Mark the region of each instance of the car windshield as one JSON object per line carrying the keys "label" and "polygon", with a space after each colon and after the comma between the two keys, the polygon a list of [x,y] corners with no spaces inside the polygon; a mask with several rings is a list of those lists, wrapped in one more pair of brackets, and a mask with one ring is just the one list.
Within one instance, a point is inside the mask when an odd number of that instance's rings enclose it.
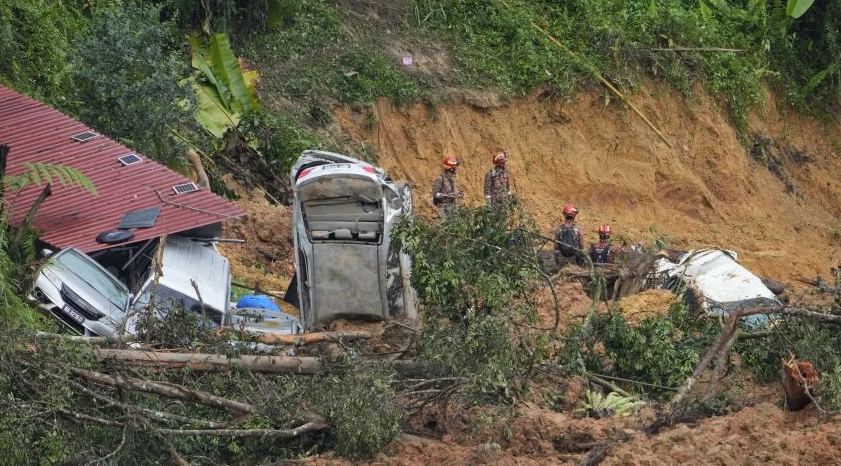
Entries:
{"label": "car windshield", "polygon": [[115,278],[99,267],[88,257],[76,251],[71,249],[60,255],[53,262],[53,266],[59,267],[66,272],[71,273],[79,278],[103,295],[112,303],[122,309],[125,307],[127,299],[127,291]]}

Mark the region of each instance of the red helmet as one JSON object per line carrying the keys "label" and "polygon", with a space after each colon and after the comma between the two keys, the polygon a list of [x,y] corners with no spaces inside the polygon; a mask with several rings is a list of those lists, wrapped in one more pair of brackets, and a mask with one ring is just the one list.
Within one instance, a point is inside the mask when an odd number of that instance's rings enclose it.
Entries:
{"label": "red helmet", "polygon": [[567,205],[563,208],[562,212],[565,217],[569,216],[574,217],[576,216],[578,212],[579,212],[577,208],[572,205]]}
{"label": "red helmet", "polygon": [[502,166],[507,160],[508,157],[506,152],[505,151],[501,151],[494,154],[492,160],[494,165]]}
{"label": "red helmet", "polygon": [[604,224],[599,227],[598,232],[599,235],[610,235],[611,233],[611,228],[609,224]]}
{"label": "red helmet", "polygon": [[445,169],[451,169],[456,168],[459,164],[457,158],[452,156],[449,156],[444,158],[442,162]]}

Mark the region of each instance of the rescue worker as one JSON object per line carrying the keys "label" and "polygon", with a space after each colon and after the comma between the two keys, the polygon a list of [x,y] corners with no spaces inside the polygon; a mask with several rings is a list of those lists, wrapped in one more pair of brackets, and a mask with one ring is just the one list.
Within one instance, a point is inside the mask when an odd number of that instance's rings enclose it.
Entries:
{"label": "rescue worker", "polygon": [[584,244],[583,232],[574,221],[578,213],[578,209],[572,205],[565,205],[562,211],[564,218],[564,223],[556,230],[554,253],[556,265],[560,267],[573,263],[580,266],[584,264],[584,259],[580,257],[577,251],[583,250]]}
{"label": "rescue worker", "polygon": [[591,259],[594,264],[605,264],[614,263],[615,259],[618,254],[626,254],[628,251],[624,248],[611,244],[610,236],[612,232],[609,224],[603,224],[598,228],[599,242],[594,244],[591,243],[589,253]]}
{"label": "rescue worker", "polygon": [[442,162],[444,170],[442,174],[435,180],[433,188],[433,204],[438,208],[439,218],[443,219],[457,207],[458,199],[465,195],[457,190],[455,178],[456,170],[459,163],[456,157],[450,156],[444,158]]}
{"label": "rescue worker", "polygon": [[484,195],[488,205],[506,205],[510,199],[512,195],[510,184],[510,175],[507,169],[508,152],[504,151],[500,151],[493,155],[492,160],[494,167],[486,174],[484,184]]}

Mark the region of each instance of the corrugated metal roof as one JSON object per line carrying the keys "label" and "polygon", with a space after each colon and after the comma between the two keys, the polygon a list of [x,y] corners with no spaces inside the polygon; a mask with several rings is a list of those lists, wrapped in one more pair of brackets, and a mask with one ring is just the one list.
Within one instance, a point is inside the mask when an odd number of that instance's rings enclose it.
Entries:
{"label": "corrugated metal roof", "polygon": [[[40,162],[73,167],[84,173],[96,186],[99,195],[93,195],[80,187],[66,187],[54,182],[51,194],[37,212],[33,222],[42,240],[58,248],[74,246],[87,253],[113,246],[96,242],[96,235],[116,228],[125,214],[131,211],[161,205],[162,209],[153,227],[136,229],[132,242],[141,241],[168,233],[174,233],[242,216],[244,212],[237,206],[204,188],[178,196],[171,187],[191,180],[139,154],[143,162],[125,166],[116,158],[134,151],[104,136],[85,142],[73,141],[72,136],[92,129],[46,105],[0,85],[0,144],[10,145],[7,173],[14,176],[25,171],[24,163]],[[4,209],[9,213],[11,225],[18,225],[43,188],[31,187],[18,193],[6,191]]]}

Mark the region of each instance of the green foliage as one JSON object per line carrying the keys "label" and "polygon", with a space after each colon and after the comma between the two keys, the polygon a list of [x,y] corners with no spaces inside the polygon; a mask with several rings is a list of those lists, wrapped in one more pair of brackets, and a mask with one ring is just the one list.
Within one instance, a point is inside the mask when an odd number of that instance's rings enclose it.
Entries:
{"label": "green foliage", "polygon": [[607,396],[604,396],[601,391],[587,390],[585,393],[585,398],[575,412],[583,414],[588,417],[602,418],[614,415],[626,416],[642,407],[645,403],[632,397],[625,397],[611,391]]}
{"label": "green foliage", "polygon": [[793,18],[799,18],[811,7],[815,0],[788,0],[786,10],[787,15]]}
{"label": "green foliage", "polygon": [[376,97],[384,96],[398,103],[405,103],[420,96],[420,91],[415,82],[406,75],[399,71],[380,54],[360,48],[354,48],[347,50],[329,65],[334,71],[329,78],[328,82],[337,92],[339,99],[346,102],[372,102]]}
{"label": "green foliage", "polygon": [[24,162],[23,165],[26,169],[24,173],[15,176],[11,175],[4,176],[4,180],[7,186],[13,190],[20,190],[32,186],[38,186],[53,182],[55,180],[63,186],[80,186],[92,194],[97,195],[97,190],[91,180],[80,171],[71,167],[48,164],[35,162],[36,163]]}
{"label": "green foliage", "polygon": [[822,374],[822,380],[816,392],[822,407],[826,409],[841,409],[841,376],[841,354],[838,350],[841,346],[841,334],[836,326],[812,321],[806,319],[789,316],[774,323],[772,333],[764,338],[754,338],[737,341],[734,350],[740,355],[745,365],[762,381],[780,380],[781,360],[788,359],[793,353],[799,361],[811,361]]}
{"label": "green foliage", "polygon": [[186,69],[179,50],[180,38],[173,22],[160,21],[160,7],[143,3],[126,2],[120,6],[95,13],[92,30],[78,46],[75,61],[81,65],[76,68],[75,77],[81,101],[79,113],[85,122],[133,148],[161,161],[170,162],[180,157],[182,150],[180,142],[171,133],[170,129],[188,125],[191,120],[190,114],[177,103],[191,100],[190,88],[178,84]]}
{"label": "green foliage", "polygon": [[316,379],[317,387],[311,394],[312,402],[308,404],[314,411],[324,413],[332,427],[337,453],[351,459],[371,458],[400,434],[399,423],[402,416],[396,404],[391,384],[394,377],[393,371],[384,367],[373,367],[362,369],[349,365],[345,367],[337,367],[334,371]]}
{"label": "green foliage", "polygon": [[786,15],[787,11],[783,9],[782,0],[779,0],[780,4],[769,2],[769,11],[774,4],[773,21],[769,25],[770,52],[774,69],[779,72],[774,81],[789,100],[801,109],[831,111],[835,110],[841,97],[841,25],[841,0],[830,0],[816,3],[795,21]]}
{"label": "green foliage", "polygon": [[220,138],[231,128],[235,128],[239,123],[243,113],[256,111],[259,107],[255,94],[255,90],[258,74],[257,70],[243,71],[226,35],[221,33],[211,35],[208,46],[203,43],[203,39],[195,35],[190,36],[192,63],[193,68],[198,71],[198,75],[187,79],[196,92],[196,106],[195,117],[198,123],[215,137]]}
{"label": "green foliage", "polygon": [[288,23],[299,7],[298,0],[172,0],[173,5],[182,24],[186,29],[200,28],[209,34],[213,31],[221,31],[231,33],[249,34],[265,28],[275,28]]}
{"label": "green foliage", "polygon": [[415,80],[398,69],[397,64],[386,59],[382,52],[368,44],[363,44],[348,37],[341,24],[339,11],[324,0],[304,0],[283,26],[262,36],[254,36],[245,41],[243,48],[245,54],[264,70],[262,85],[263,90],[312,107],[330,98],[346,102],[371,103],[376,97],[387,97],[398,102],[405,102],[420,97],[422,93]]}
{"label": "green foliage", "polygon": [[545,358],[542,349],[547,342],[531,328],[537,321],[536,307],[530,298],[541,284],[538,265],[530,234],[535,231],[532,223],[516,205],[510,211],[500,208],[462,208],[439,223],[431,223],[418,219],[399,228],[404,248],[413,258],[412,284],[417,292],[424,324],[418,344],[421,357],[436,362],[452,373],[469,379],[475,392],[494,397],[507,392],[510,383],[529,365]]}
{"label": "green foliage", "polygon": [[[569,372],[605,372],[620,377],[643,381],[663,387],[675,388],[681,384],[699,362],[701,353],[706,350],[718,334],[719,328],[715,320],[701,317],[690,312],[681,303],[675,303],[667,314],[649,317],[633,327],[619,310],[593,315],[590,329],[579,326],[572,328],[566,337],[562,362]],[[651,394],[662,395],[671,392],[663,388],[652,388]]]}
{"label": "green foliage", "polygon": [[266,110],[258,110],[245,116],[240,123],[239,130],[243,137],[249,141],[259,156],[259,163],[267,173],[273,173],[285,178],[292,165],[304,150],[318,147],[323,145],[317,136],[304,128],[295,118],[287,115],[276,115]]}
{"label": "green foliage", "polygon": [[[445,34],[452,46],[457,64],[456,69],[466,84],[479,87],[492,85],[505,95],[517,95],[544,83],[552,85],[559,93],[567,95],[598,72],[615,83],[633,87],[642,75],[651,75],[666,80],[689,94],[695,82],[701,82],[725,98],[735,122],[744,126],[747,109],[763,101],[761,79],[767,72],[767,40],[765,36],[767,14],[764,1],[756,0],[741,2],[687,2],[683,0],[633,0],[620,2],[600,0],[486,2],[479,0],[413,0],[415,15],[407,19],[425,28]],[[745,50],[741,53],[685,50],[680,53],[661,49],[678,48],[732,48]],[[561,47],[551,44],[545,36],[531,27],[533,21],[563,42]]]}
{"label": "green foliage", "polygon": [[0,81],[15,88],[19,91],[61,107],[67,107],[67,101],[72,99],[73,91],[70,56],[73,44],[87,27],[87,21],[76,1],[16,0],[6,0],[0,3]]}
{"label": "green foliage", "polygon": [[289,13],[279,28],[251,37],[242,44],[246,55],[261,62],[267,62],[275,60],[280,63],[285,63],[290,60],[296,60],[327,47],[341,44],[345,37],[340,19],[339,13],[327,0],[299,0],[289,3],[295,3],[296,7],[287,10]]}

